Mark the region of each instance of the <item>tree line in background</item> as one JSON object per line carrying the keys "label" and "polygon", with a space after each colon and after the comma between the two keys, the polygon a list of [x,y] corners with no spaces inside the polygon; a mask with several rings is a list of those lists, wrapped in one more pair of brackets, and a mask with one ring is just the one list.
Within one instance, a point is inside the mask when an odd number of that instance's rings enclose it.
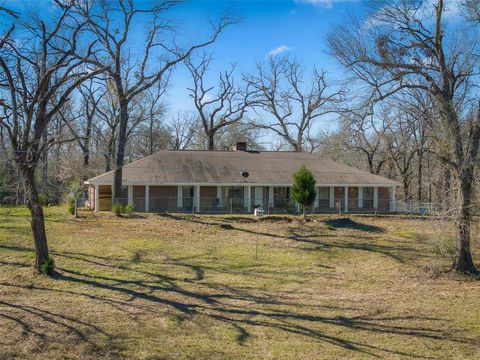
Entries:
{"label": "tree line in background", "polygon": [[[14,204],[27,204],[31,211],[38,267],[48,255],[41,202],[58,203],[68,194],[82,189],[82,181],[105,171],[115,170],[113,198],[121,198],[122,168],[124,164],[163,149],[229,149],[238,141],[247,141],[252,149],[286,150],[312,152],[401,181],[404,201],[437,202],[455,222],[457,231],[457,256],[454,268],[460,271],[475,272],[470,250],[470,225],[474,211],[480,125],[478,74],[480,7],[478,0],[466,0],[460,4],[462,22],[448,19],[448,9],[443,1],[371,1],[367,18],[351,18],[326,36],[330,53],[344,66],[347,81],[336,81],[320,69],[309,70],[298,60],[278,55],[257,63],[253,72],[239,75],[234,65],[213,77],[212,71],[214,59],[208,50],[226,28],[236,23],[235,17],[225,16],[212,25],[210,33],[203,40],[192,43],[178,36],[178,24],[169,14],[181,2],[173,0],[154,2],[73,0],[56,2],[48,17],[38,13],[18,13],[0,5],[0,71],[0,202]],[[172,70],[183,66],[191,78],[187,90],[193,111],[171,113],[166,97],[175,78]],[[144,27],[141,41],[135,28],[140,21]],[[333,124],[337,125],[335,130],[324,131]]]}

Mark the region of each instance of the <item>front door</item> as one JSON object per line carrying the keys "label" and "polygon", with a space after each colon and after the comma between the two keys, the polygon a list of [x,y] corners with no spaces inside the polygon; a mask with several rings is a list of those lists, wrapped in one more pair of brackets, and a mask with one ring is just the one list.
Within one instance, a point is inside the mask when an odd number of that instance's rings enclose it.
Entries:
{"label": "front door", "polygon": [[264,207],[264,188],[262,187],[255,187],[254,192],[254,207]]}

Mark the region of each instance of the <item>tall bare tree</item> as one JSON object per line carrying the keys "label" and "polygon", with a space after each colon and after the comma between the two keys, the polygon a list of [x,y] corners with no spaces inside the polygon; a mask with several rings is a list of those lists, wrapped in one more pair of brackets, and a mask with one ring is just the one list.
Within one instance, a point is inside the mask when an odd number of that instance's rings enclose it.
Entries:
{"label": "tall bare tree", "polygon": [[388,106],[382,110],[382,136],[384,140],[385,146],[392,164],[401,180],[403,185],[404,201],[412,200],[411,188],[411,184],[414,174],[414,164],[418,151],[414,142],[415,123],[416,119],[411,117],[407,112],[403,112],[403,109],[399,109],[394,106]]}
{"label": "tall bare tree", "polygon": [[457,184],[455,221],[457,234],[456,253],[453,269],[460,272],[473,273],[477,271],[472,258],[470,241],[474,176],[477,159],[480,136],[480,116],[469,122],[463,122],[462,109],[471,94],[471,84],[476,75],[473,53],[478,50],[479,42],[474,29],[454,30],[446,24],[444,0],[423,1],[397,0],[392,2],[388,1],[379,1],[364,23],[355,19],[334,29],[328,37],[331,52],[344,66],[352,71],[357,77],[371,85],[376,90],[379,99],[384,99],[405,89],[415,89],[429,96],[438,108],[441,127],[449,144],[449,151],[443,160],[449,165],[455,176]]}
{"label": "tall bare tree", "polygon": [[162,97],[167,89],[166,82],[164,83],[158,83],[155,87],[148,89],[145,95],[144,104],[146,108],[146,115],[148,123],[148,156],[159,150],[161,146],[160,142],[155,140],[161,138],[165,138],[163,135],[165,132],[160,121],[165,117],[166,108],[165,110],[165,105],[162,101]]}
{"label": "tall bare tree", "polygon": [[397,104],[411,121],[409,122],[413,139],[412,145],[416,151],[416,160],[417,200],[421,202],[423,199],[423,184],[424,162],[434,152],[431,146],[431,141],[433,129],[432,126],[438,116],[433,104],[429,97],[424,93],[413,90],[405,92],[403,97],[397,98]]}
{"label": "tall bare tree", "polygon": [[375,112],[375,107],[370,96],[363,99],[357,107],[344,112],[340,118],[342,126],[342,130],[346,135],[345,147],[359,152],[366,158],[369,172],[375,174],[379,174],[385,164],[387,158],[385,152],[384,140],[381,128],[377,122],[377,118]]}
{"label": "tall bare tree", "polygon": [[[175,40],[176,28],[172,21],[167,21],[169,10],[181,2],[176,0],[163,0],[150,3],[131,0],[122,0],[94,2],[87,0],[78,1],[77,11],[87,22],[89,29],[98,41],[98,47],[102,50],[101,55],[88,60],[97,66],[106,67],[106,71],[112,82],[119,109],[119,127],[114,178],[113,201],[121,196],[122,188],[122,178],[129,119],[129,105],[135,97],[165,79],[174,66],[188,58],[195,50],[214,43],[224,28],[232,23],[231,19],[223,18],[214,26],[213,33],[208,39],[203,42],[184,48],[177,45]],[[133,38],[137,49],[144,45],[139,51],[134,52],[131,47],[132,39],[131,34],[133,27],[146,25],[145,39]],[[140,16],[143,23],[139,24]]]}
{"label": "tall bare tree", "polygon": [[326,115],[336,113],[344,91],[334,89],[332,85],[327,84],[325,71],[314,70],[312,76],[307,82],[312,86],[307,86],[304,77],[304,70],[298,61],[272,56],[268,60],[266,65],[257,64],[257,73],[245,76],[246,81],[253,91],[253,108],[271,116],[263,121],[254,121],[253,126],[270,131],[282,139],[295,151],[304,151],[306,143],[311,136],[315,122]]}
{"label": "tall bare tree", "polygon": [[170,135],[170,148],[176,150],[183,150],[187,149],[192,148],[195,139],[196,127],[196,121],[195,115],[188,113],[177,113],[172,116],[168,125],[167,124],[167,129]]}
{"label": "tall bare tree", "polygon": [[[90,164],[91,146],[95,120],[98,116],[97,111],[99,103],[105,95],[105,91],[103,87],[99,86],[98,82],[92,79],[79,87],[80,101],[80,108],[76,109],[72,109],[71,107],[60,112],[60,115],[74,137],[83,154],[83,180],[86,180],[87,176],[87,172]],[[77,110],[79,114],[76,117],[72,112]],[[75,117],[75,121],[71,120]]]}
{"label": "tall bare tree", "polygon": [[[80,53],[79,44],[84,43],[79,39],[85,24],[73,16],[71,3],[63,1],[55,1],[55,8],[48,13],[48,20],[38,13],[26,19],[15,19],[4,37],[0,38],[0,75],[2,106],[8,115],[0,118],[0,124],[8,134],[14,158],[24,182],[28,207],[31,213],[31,224],[36,252],[35,265],[38,270],[41,265],[49,256],[44,220],[44,212],[38,196],[35,172],[42,156],[60,140],[53,137],[48,133],[49,124],[69,100],[73,92],[85,81],[103,70],[88,68],[75,54]],[[90,48],[87,43],[87,51],[82,53],[82,57],[89,56],[88,52]],[[20,28],[18,32],[14,33],[16,27]]]}
{"label": "tall bare tree", "polygon": [[215,150],[216,146],[215,142],[218,132],[223,129],[239,122],[243,119],[249,105],[248,96],[248,89],[242,89],[236,85],[233,77],[234,65],[228,70],[220,73],[218,87],[206,85],[206,76],[212,60],[212,56],[203,55],[198,64],[194,64],[191,60],[187,61],[187,66],[191,74],[193,81],[193,87],[188,88],[190,95],[193,100],[206,140],[208,150]]}

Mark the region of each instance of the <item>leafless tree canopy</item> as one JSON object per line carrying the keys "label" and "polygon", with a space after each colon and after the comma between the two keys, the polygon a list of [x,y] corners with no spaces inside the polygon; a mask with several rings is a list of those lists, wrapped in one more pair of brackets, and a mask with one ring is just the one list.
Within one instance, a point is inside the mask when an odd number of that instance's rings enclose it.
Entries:
{"label": "leafless tree canopy", "polygon": [[266,65],[257,63],[257,73],[245,76],[245,80],[252,90],[252,105],[257,111],[257,116],[264,119],[252,122],[253,126],[271,131],[285,142],[295,151],[304,151],[308,142],[313,138],[314,126],[316,121],[328,115],[337,113],[343,92],[335,89],[327,83],[325,72],[314,69],[312,79],[307,81],[303,67],[298,61],[285,58],[269,57]]}
{"label": "leafless tree canopy", "polygon": [[206,77],[212,58],[211,56],[203,55],[196,65],[192,60],[187,61],[187,66],[191,74],[193,86],[188,89],[197,111],[197,115],[205,136],[207,143],[207,149],[212,150],[216,149],[215,141],[219,130],[242,121],[246,114],[249,104],[249,98],[250,94],[248,86],[242,89],[235,82],[233,76],[235,68],[232,64],[230,69],[220,73],[217,87],[206,83]]}
{"label": "leafless tree canopy", "polygon": [[[113,198],[121,198],[122,184],[122,175],[127,137],[127,129],[129,121],[129,104],[138,96],[159,83],[166,82],[170,72],[177,64],[189,58],[195,50],[205,47],[215,42],[222,31],[235,21],[227,17],[223,18],[214,26],[211,36],[203,42],[185,47],[177,45],[175,33],[176,28],[172,22],[167,20],[169,10],[180,2],[173,0],[163,0],[155,3],[137,2],[130,0],[107,1],[98,3],[86,0],[78,2],[76,9],[79,15],[86,21],[88,28],[92,35],[96,39],[95,48],[99,50],[97,56],[92,56],[85,60],[100,67],[105,67],[107,74],[111,80],[112,92],[118,102],[119,112],[119,130],[116,155]],[[140,15],[147,20],[148,27],[146,31],[145,46],[140,50],[134,53],[131,49],[132,45],[130,35],[134,26],[139,26],[138,19]],[[137,37],[135,41],[138,47],[140,41]]]}

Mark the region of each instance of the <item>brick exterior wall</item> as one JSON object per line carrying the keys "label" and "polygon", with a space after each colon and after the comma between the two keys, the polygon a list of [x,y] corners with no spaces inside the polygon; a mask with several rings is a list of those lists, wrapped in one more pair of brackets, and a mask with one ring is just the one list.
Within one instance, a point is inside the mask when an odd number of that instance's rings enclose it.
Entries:
{"label": "brick exterior wall", "polygon": [[200,210],[203,211],[214,211],[219,206],[219,202],[217,200],[217,186],[201,186],[200,189]]}
{"label": "brick exterior wall", "polygon": [[385,187],[379,187],[378,190],[378,210],[381,211],[389,211],[389,203],[390,199],[389,188]]}
{"label": "brick exterior wall", "polygon": [[144,186],[133,186],[133,204],[135,208],[135,212],[136,211],[142,212],[145,211],[145,203],[146,187]]}

